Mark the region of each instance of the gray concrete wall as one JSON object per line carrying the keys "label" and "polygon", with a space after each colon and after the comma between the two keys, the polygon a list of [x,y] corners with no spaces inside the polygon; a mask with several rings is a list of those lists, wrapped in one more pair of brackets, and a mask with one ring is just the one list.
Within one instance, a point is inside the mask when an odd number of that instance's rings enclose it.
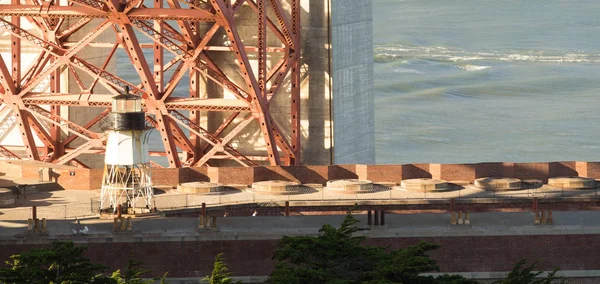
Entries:
{"label": "gray concrete wall", "polygon": [[331,0],[331,28],[333,95],[334,145],[334,163],[338,164],[351,163],[375,163],[374,136],[374,106],[373,75],[372,4],[372,0]]}

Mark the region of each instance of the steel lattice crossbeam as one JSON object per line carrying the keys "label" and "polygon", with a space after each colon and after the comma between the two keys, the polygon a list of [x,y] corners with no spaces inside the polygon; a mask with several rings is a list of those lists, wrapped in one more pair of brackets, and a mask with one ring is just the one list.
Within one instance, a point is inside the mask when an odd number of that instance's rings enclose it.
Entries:
{"label": "steel lattice crossbeam", "polygon": [[[209,165],[218,160],[229,159],[247,167],[267,162],[272,165],[293,165],[300,162],[300,0],[158,0],[152,1],[132,0],[125,2],[117,0],[69,0],[44,2],[40,0],[4,0],[0,6],[0,36],[12,56],[0,59],[0,143],[13,128],[17,128],[24,146],[0,147],[0,156],[9,159],[24,158],[62,164],[71,164],[86,167],[77,157],[85,153],[104,153],[105,135],[97,128],[108,113],[112,96],[117,95],[129,87],[131,93],[142,96],[147,112],[147,121],[160,135],[164,151],[153,151],[152,155],[167,156],[169,167]],[[254,123],[261,148],[245,154],[235,139],[250,125]],[[88,108],[98,115],[83,123],[67,118],[63,106]],[[274,121],[269,108],[274,98],[289,100],[283,113],[289,117]],[[248,24],[242,33],[236,21],[242,10],[255,20],[254,33],[248,34]],[[119,52],[126,55],[118,61],[128,60],[135,80],[118,73],[115,67]],[[88,48],[103,49],[106,56],[99,62],[90,59],[82,52]],[[218,127],[207,128],[201,121],[213,112],[219,113]],[[36,53],[34,62],[24,63],[21,57],[26,53]],[[71,78],[67,89],[61,82],[65,76]],[[176,88],[183,85],[189,90],[181,94]],[[216,89],[223,94],[215,96],[206,93]],[[36,138],[43,143],[43,147],[35,144]],[[222,58],[232,58],[225,64]]]}

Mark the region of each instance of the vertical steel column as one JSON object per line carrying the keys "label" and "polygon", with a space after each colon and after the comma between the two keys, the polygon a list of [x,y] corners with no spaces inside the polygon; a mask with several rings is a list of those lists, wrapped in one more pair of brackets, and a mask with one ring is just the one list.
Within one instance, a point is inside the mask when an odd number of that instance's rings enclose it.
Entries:
{"label": "vertical steel column", "polygon": [[[11,100],[18,100],[21,105],[23,103],[17,97],[22,84],[21,79],[21,39],[13,33],[11,36],[11,67],[12,73],[10,78],[8,76],[8,71],[2,59],[0,66],[4,68],[2,76],[6,76],[3,81],[7,83],[3,86],[6,91],[5,96],[4,103],[8,104],[7,100],[8,96],[12,96]],[[39,160],[39,155],[26,117],[20,107],[16,102],[13,102],[13,114],[16,116],[25,149],[29,159]],[[11,19],[11,23],[15,26],[20,28],[20,17],[14,16]],[[11,0],[11,5],[20,5],[20,0]],[[8,84],[9,79],[12,78],[12,84]]]}
{"label": "vertical steel column", "polygon": [[[153,62],[154,70],[154,81],[157,88],[158,92],[162,93],[165,90],[163,89],[164,83],[163,66],[164,62],[163,51],[163,47],[155,41],[153,41],[153,52],[154,58]],[[162,33],[162,28],[161,21],[155,19],[154,24],[154,29],[160,33]],[[154,8],[163,8],[163,0],[154,0]]]}
{"label": "vertical steel column", "polygon": [[302,137],[301,130],[301,120],[300,113],[301,115],[300,79],[301,55],[300,57],[301,35],[300,20],[301,14],[300,0],[292,0],[291,14],[292,18],[292,33],[296,40],[296,43],[294,51],[294,60],[292,61],[291,74],[291,145],[294,152],[295,158],[293,162],[294,165],[300,165],[301,161],[301,141]]}
{"label": "vertical steel column", "polygon": [[266,18],[267,20],[266,11],[266,0],[258,0],[258,65],[258,82],[260,94],[263,98],[266,98],[266,83],[267,47],[267,43]]}
{"label": "vertical steel column", "polygon": [[[61,128],[54,124],[50,124],[50,137],[55,146],[53,150],[52,160],[56,160],[64,154],[64,148],[61,142]],[[60,67],[50,74],[50,92],[55,93],[61,93],[61,82],[60,78],[61,74],[61,69]],[[52,115],[56,116],[60,116],[60,105],[50,105],[50,111]],[[51,60],[59,60],[54,58]]]}
{"label": "vertical steel column", "polygon": [[[190,98],[200,98],[200,75],[198,71],[194,69],[190,69]],[[196,133],[190,132],[190,142],[192,147],[194,151],[194,161],[190,161],[190,165],[191,164],[196,161],[200,158],[202,154],[201,143],[202,140]],[[200,125],[200,119],[201,115],[199,110],[190,110],[189,116],[191,122],[197,125]]]}
{"label": "vertical steel column", "polygon": [[[12,58],[11,56],[12,64],[12,75],[13,83],[17,91],[20,89],[21,85],[21,39],[14,34],[11,34],[11,50]],[[11,18],[11,22],[15,27],[20,27],[20,17],[14,16]],[[11,5],[20,5],[20,0],[11,0]]]}

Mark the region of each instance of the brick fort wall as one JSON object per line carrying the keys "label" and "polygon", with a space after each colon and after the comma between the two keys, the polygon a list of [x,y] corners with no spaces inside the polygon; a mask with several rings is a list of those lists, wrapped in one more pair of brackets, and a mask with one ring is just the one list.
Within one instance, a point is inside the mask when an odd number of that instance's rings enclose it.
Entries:
{"label": "brick fort wall", "polygon": [[[597,256],[600,252],[600,235],[532,235],[528,236],[471,236],[449,237],[399,238],[372,238],[365,241],[367,245],[388,246],[392,249],[402,248],[423,241],[438,244],[442,247],[430,254],[436,260],[442,272],[480,272],[509,271],[520,259],[539,260],[538,269],[549,270],[556,268],[563,270],[600,270],[600,264],[597,260]],[[211,272],[215,254],[224,253],[230,270],[237,276],[268,276],[274,267],[273,254],[279,240],[220,240],[219,241],[139,242],[88,243],[88,255],[93,262],[107,265],[112,270],[126,267],[128,255],[133,254],[135,258],[144,262],[144,266],[152,271],[151,276],[160,276],[168,270],[170,277],[203,277]],[[12,245],[1,244],[0,249],[0,259],[5,260],[11,255],[40,245]]]}

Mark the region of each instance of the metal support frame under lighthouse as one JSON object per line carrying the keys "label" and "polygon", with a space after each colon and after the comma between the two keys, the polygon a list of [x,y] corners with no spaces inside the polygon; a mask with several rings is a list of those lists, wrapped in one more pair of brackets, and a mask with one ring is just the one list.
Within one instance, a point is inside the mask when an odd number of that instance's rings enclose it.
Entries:
{"label": "metal support frame under lighthouse", "polygon": [[127,87],[124,94],[113,97],[112,102],[112,110],[109,117],[111,125],[108,134],[105,156],[105,161],[100,200],[100,209],[112,208],[114,212],[119,204],[125,203],[135,212],[138,201],[144,200],[144,208],[149,208],[153,198],[153,191],[148,151],[148,132],[146,131],[145,114],[142,109],[142,99],[138,96],[130,94]]}

